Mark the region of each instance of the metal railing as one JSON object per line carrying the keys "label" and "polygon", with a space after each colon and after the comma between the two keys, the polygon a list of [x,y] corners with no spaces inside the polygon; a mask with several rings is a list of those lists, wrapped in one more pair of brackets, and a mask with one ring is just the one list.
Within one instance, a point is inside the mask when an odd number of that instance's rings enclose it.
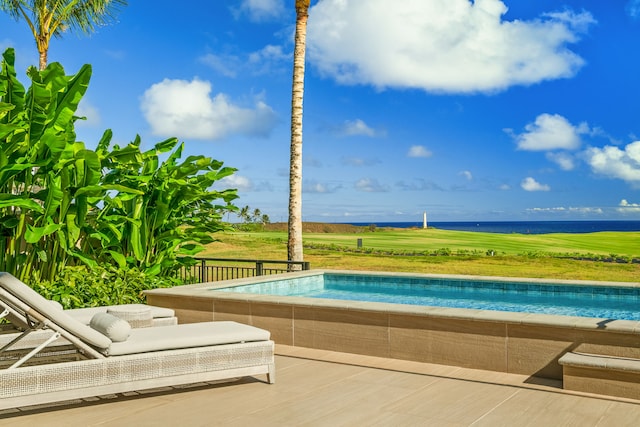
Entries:
{"label": "metal railing", "polygon": [[283,273],[302,270],[310,270],[310,262],[300,261],[261,260],[222,258],[196,257],[194,258],[200,262],[192,266],[181,269],[177,275],[185,284],[225,280],[266,275]]}

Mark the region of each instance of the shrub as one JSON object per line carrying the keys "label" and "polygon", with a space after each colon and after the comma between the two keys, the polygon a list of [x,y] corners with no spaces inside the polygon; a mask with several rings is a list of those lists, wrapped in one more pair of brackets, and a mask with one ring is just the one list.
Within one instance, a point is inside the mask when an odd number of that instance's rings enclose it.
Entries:
{"label": "shrub", "polygon": [[181,283],[177,279],[149,276],[135,268],[121,270],[112,266],[100,266],[90,269],[83,266],[66,266],[54,281],[34,281],[29,284],[33,289],[48,299],[60,302],[65,309],[146,302],[142,291],[150,289],[175,286]]}

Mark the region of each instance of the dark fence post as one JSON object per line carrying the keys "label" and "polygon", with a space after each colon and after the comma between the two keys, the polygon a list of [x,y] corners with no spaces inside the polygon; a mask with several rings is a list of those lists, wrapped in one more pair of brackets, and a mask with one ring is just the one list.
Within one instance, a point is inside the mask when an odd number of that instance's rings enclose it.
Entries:
{"label": "dark fence post", "polygon": [[206,267],[206,261],[207,260],[203,259],[201,261],[201,273],[200,277],[201,283],[204,283],[208,281]]}
{"label": "dark fence post", "polygon": [[263,262],[257,261],[256,264],[256,276],[260,276],[263,275]]}
{"label": "dark fence post", "polygon": [[302,267],[303,270],[310,270],[310,262],[303,262]]}

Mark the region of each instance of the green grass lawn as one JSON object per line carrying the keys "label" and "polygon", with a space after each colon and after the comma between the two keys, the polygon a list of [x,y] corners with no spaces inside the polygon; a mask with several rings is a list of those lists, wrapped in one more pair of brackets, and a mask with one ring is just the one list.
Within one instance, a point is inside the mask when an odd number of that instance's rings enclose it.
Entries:
{"label": "green grass lawn", "polygon": [[[353,233],[305,233],[303,236],[305,244],[335,245],[346,248],[356,248],[358,238],[362,240],[363,248],[368,249],[396,251],[431,252],[444,248],[454,251],[478,251],[484,253],[488,250],[494,250],[497,254],[516,255],[530,252],[567,253],[576,253],[606,255],[614,254],[623,256],[640,258],[640,232],[605,232],[578,234],[571,233],[557,234],[506,234],[429,229],[386,229],[373,232]],[[247,234],[256,239],[278,239],[286,241],[286,232],[252,232]]]}
{"label": "green grass lawn", "polygon": [[[352,233],[305,233],[303,237],[305,244],[305,260],[310,262],[312,268],[480,275],[588,280],[640,282],[640,264],[570,259],[559,256],[569,253],[596,254],[606,256],[614,254],[640,258],[640,232],[609,232],[582,234],[557,234],[535,235],[500,234],[429,229],[411,229],[407,230],[379,230],[374,232]],[[220,241],[210,245],[199,255],[232,258],[287,260],[286,232],[240,232],[215,234]],[[463,256],[405,256],[383,253],[387,251],[432,252],[444,248],[450,248],[454,253],[458,250],[477,251]],[[363,248],[376,249],[374,253],[353,252],[357,244],[357,239],[362,239]],[[556,256],[532,256],[533,253],[556,254]],[[496,256],[486,256],[488,249],[495,250]]]}

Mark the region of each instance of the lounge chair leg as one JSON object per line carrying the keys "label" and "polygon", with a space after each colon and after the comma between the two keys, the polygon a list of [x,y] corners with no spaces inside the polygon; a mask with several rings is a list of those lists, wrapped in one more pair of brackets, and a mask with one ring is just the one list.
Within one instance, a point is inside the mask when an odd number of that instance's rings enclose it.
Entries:
{"label": "lounge chair leg", "polygon": [[267,382],[270,384],[274,384],[275,382],[275,365],[274,363],[270,363],[269,366],[267,376]]}
{"label": "lounge chair leg", "polygon": [[14,339],[1,348],[0,349],[0,353],[1,353],[8,349],[18,342],[23,339],[29,334],[35,330],[36,329],[27,329],[21,333]]}
{"label": "lounge chair leg", "polygon": [[56,332],[47,339],[47,340],[43,342],[8,368],[6,370],[11,370],[19,367],[33,356],[39,352],[48,345],[60,337],[60,333]]}

